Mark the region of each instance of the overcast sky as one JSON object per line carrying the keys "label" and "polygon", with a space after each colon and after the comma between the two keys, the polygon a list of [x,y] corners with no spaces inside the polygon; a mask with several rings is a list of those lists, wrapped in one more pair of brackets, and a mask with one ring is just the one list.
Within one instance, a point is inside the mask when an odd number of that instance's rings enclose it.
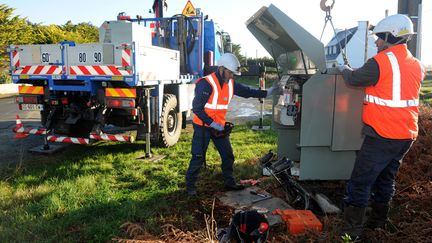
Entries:
{"label": "overcast sky", "polygon": [[[222,27],[226,32],[230,33],[233,42],[241,45],[243,55],[254,57],[268,55],[245,26],[245,22],[258,10],[263,6],[268,6],[272,3],[317,38],[319,38],[323,29],[325,14],[319,7],[320,0],[191,0],[194,7],[199,8]],[[97,26],[101,25],[105,20],[114,20],[119,12],[125,12],[132,16],[141,15],[145,17],[154,17],[149,12],[154,0],[123,0],[119,1],[113,0],[79,0],[71,1],[59,0],[55,1],[49,0],[2,0],[3,3],[16,9],[14,13],[23,17],[27,17],[32,23],[53,24],[63,24],[70,20],[74,23],[89,22]],[[335,2],[332,12],[333,22],[336,28],[343,29],[357,26],[357,21],[368,21],[372,24],[375,24],[384,17],[386,9],[391,14],[397,14],[397,0],[340,0]],[[422,61],[428,65],[432,65],[432,28],[423,28],[422,41]],[[181,13],[187,2],[186,0],[168,0],[168,10],[164,14],[168,16]],[[423,0],[423,27],[428,23],[432,23],[432,0]],[[330,26],[327,26],[322,41],[326,44],[333,35]]]}

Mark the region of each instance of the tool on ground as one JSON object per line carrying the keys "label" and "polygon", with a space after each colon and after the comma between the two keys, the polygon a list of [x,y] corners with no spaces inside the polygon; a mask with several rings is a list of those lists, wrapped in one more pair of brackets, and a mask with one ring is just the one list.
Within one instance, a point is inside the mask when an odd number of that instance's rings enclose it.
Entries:
{"label": "tool on ground", "polygon": [[310,201],[311,197],[308,191],[305,190],[295,179],[291,174],[291,169],[294,165],[293,161],[292,161],[285,157],[281,159],[276,161],[267,161],[264,166],[279,183],[286,192],[291,200],[292,201],[288,202],[291,206],[306,209],[310,208]]}
{"label": "tool on ground", "polygon": [[253,186],[259,183],[260,182],[259,180],[251,179],[247,179],[245,180],[240,180],[240,184],[244,185],[249,184],[252,186]]}
{"label": "tool on ground", "polygon": [[313,213],[309,210],[283,210],[277,209],[271,214],[278,214],[287,225],[287,229],[291,234],[295,235],[303,233],[307,230],[314,230],[319,232],[322,231],[322,224]]}
{"label": "tool on ground", "polygon": [[253,198],[252,203],[256,203],[262,201],[272,198],[273,197],[269,194],[266,194],[258,193],[255,191],[250,191],[251,194],[255,195],[260,197],[261,198],[254,199]]}
{"label": "tool on ground", "polygon": [[254,206],[250,209],[255,210],[259,213],[261,214],[265,214],[269,212],[269,209],[268,209],[264,207],[262,207]]}
{"label": "tool on ground", "polygon": [[228,228],[222,229],[218,232],[218,238],[219,242],[224,243],[231,242],[233,239],[236,242],[252,242],[263,243],[267,240],[269,232],[269,223],[266,217],[262,214],[255,210],[250,210],[248,211],[240,211],[233,215],[232,219]]}
{"label": "tool on ground", "polygon": [[264,198],[268,196],[268,195],[263,194],[259,193],[258,193],[255,191],[250,191],[250,193],[257,196],[264,197]]}
{"label": "tool on ground", "polygon": [[332,203],[328,197],[321,193],[315,193],[313,196],[314,201],[316,201],[319,206],[324,213],[329,214],[338,214],[342,211],[337,206]]}
{"label": "tool on ground", "polygon": [[269,195],[266,197],[260,198],[252,200],[252,203],[255,203],[270,199],[273,197],[270,195]]}
{"label": "tool on ground", "polygon": [[262,175],[267,176],[271,176],[271,174],[267,167],[266,168],[266,164],[276,159],[277,157],[277,155],[271,150],[269,150],[269,152],[260,158],[259,158],[257,163],[262,167]]}
{"label": "tool on ground", "polygon": [[264,166],[269,162],[273,160],[276,160],[274,159],[278,156],[271,150],[269,150],[269,152],[260,158],[258,159],[258,163],[263,166]]}
{"label": "tool on ground", "polygon": [[[331,202],[324,194],[320,193],[314,194],[305,189],[291,173],[291,169],[294,165],[293,161],[290,160],[285,157],[281,158],[283,159],[275,160],[263,161],[263,169],[267,169],[270,173],[279,183],[282,187],[287,193],[290,200],[288,202],[292,207],[302,209],[309,209],[318,214],[329,213],[337,213],[341,210],[331,203]],[[263,157],[270,158],[269,153]]]}

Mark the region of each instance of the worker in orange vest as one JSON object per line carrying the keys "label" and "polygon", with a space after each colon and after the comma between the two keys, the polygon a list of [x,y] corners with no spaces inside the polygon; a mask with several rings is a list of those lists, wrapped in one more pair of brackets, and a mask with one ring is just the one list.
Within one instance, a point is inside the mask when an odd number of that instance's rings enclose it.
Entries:
{"label": "worker in orange vest", "polygon": [[226,126],[226,121],[225,117],[231,100],[234,94],[246,98],[252,97],[259,98],[270,97],[275,87],[264,90],[252,89],[234,81],[234,75],[241,75],[240,68],[240,64],[236,56],[231,53],[225,53],[220,58],[216,72],[212,73],[197,81],[195,89],[195,96],[192,104],[194,113],[193,124],[194,131],[191,150],[192,156],[186,175],[186,190],[188,195],[192,196],[197,194],[196,187],[196,182],[201,168],[205,161],[205,155],[210,140],[212,140],[221,157],[222,161],[221,167],[225,186],[229,190],[242,190],[244,186],[236,183],[233,174],[234,155],[229,138],[229,134],[225,134],[226,130],[231,128]]}
{"label": "worker in orange vest", "polygon": [[344,79],[349,85],[365,87],[365,94],[362,117],[364,124],[363,133],[365,137],[361,148],[357,155],[354,167],[346,188],[344,216],[344,224],[341,230],[342,235],[348,234],[352,239],[361,238],[364,226],[366,209],[370,199],[372,211],[367,221],[366,226],[373,229],[384,227],[386,222],[391,200],[395,191],[395,177],[402,161],[418,134],[419,93],[422,81],[426,74],[424,66],[409,51],[406,44],[414,33],[412,21],[406,15],[396,14],[385,18],[376,25],[373,32],[378,38],[375,43],[379,52],[361,67],[355,70],[345,65],[337,67],[342,74]]}

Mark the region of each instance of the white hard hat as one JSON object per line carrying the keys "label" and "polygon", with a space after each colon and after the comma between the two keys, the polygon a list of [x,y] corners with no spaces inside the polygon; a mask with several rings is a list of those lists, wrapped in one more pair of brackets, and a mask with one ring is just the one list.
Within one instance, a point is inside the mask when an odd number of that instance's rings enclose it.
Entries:
{"label": "white hard hat", "polygon": [[241,75],[240,68],[240,63],[236,56],[234,54],[230,53],[224,53],[220,58],[218,62],[218,66],[222,66],[231,71],[236,75]]}
{"label": "white hard hat", "polygon": [[414,34],[413,28],[413,24],[410,18],[405,15],[401,14],[395,14],[397,15],[392,15],[385,18],[378,23],[373,30],[373,34],[382,33],[386,33],[386,32],[390,33],[395,37],[402,37],[407,38],[412,35]]}

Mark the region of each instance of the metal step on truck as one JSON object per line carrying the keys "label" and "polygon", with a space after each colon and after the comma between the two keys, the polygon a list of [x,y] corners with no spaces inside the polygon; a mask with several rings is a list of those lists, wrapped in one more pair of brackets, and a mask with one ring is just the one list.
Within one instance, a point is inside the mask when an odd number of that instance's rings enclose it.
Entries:
{"label": "metal step on truck", "polygon": [[56,44],[30,45],[10,45],[8,49],[10,57],[10,72],[14,83],[20,84],[16,102],[21,110],[41,111],[41,128],[25,128],[17,118],[17,127],[13,130],[22,135],[34,134],[45,136],[45,143],[56,142],[87,144],[97,140],[103,140],[133,142],[134,137],[109,134],[105,131],[107,127],[131,127],[137,130],[137,139],[146,139],[146,144],[154,143],[166,147],[176,144],[191,110],[195,81],[206,74],[212,68],[223,52],[223,43],[230,39],[214,22],[206,17],[197,8],[195,16],[176,15],[172,17],[148,18],[132,18],[121,12],[115,21],[105,21],[99,29],[99,43],[82,44],[66,41]]}

